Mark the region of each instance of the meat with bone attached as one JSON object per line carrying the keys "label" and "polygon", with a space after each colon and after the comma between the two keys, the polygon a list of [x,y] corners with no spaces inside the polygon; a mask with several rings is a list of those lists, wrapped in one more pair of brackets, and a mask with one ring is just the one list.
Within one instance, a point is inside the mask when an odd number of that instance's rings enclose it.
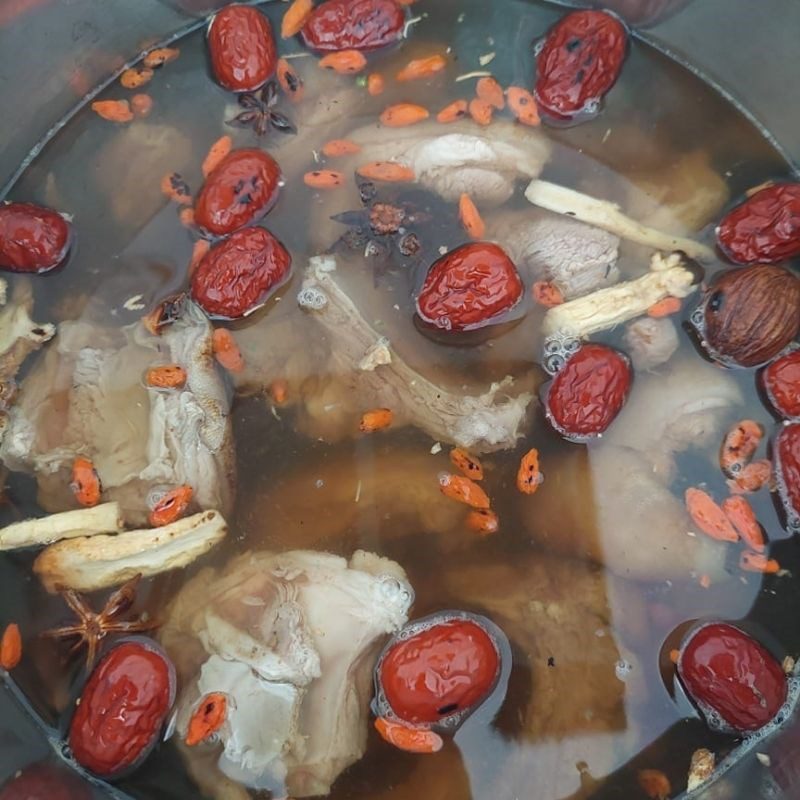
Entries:
{"label": "meat with bone attached", "polygon": [[[60,511],[75,507],[69,486],[72,463],[78,454],[91,459],[101,479],[104,500],[118,500],[128,524],[144,524],[148,514],[148,496],[154,490],[185,484],[191,486],[198,506],[228,511],[232,503],[234,483],[233,443],[229,418],[230,395],[212,354],[212,327],[201,311],[191,302],[184,303],[180,318],[159,336],[150,335],[141,322],[118,331],[83,322],[64,323],[56,340],[22,385],[16,406],[12,408],[0,455],[9,468],[34,473],[39,481],[39,502],[47,511]],[[177,363],[188,373],[184,388],[166,391],[145,386],[142,379],[149,366]]]}
{"label": "meat with bone attached", "polygon": [[[339,773],[362,756],[366,746],[372,673],[381,643],[404,625],[414,595],[401,567],[394,562],[359,550],[349,560],[322,552],[296,551],[279,554],[262,551],[238,556],[221,571],[204,570],[185,585],[173,603],[159,637],[174,659],[185,692],[178,703],[177,732],[185,739],[189,720],[200,697],[210,692],[222,692],[229,696],[227,721],[216,734],[223,748],[218,762],[220,783],[227,777],[257,789],[288,792],[293,798],[326,795]],[[214,794],[215,784],[202,788]],[[217,784],[206,770],[208,783]],[[184,750],[191,762],[193,750]]]}

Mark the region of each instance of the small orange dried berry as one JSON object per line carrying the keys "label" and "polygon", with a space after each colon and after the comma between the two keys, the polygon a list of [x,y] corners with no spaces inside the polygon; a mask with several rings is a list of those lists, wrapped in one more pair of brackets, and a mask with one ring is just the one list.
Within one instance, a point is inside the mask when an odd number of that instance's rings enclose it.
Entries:
{"label": "small orange dried berry", "polygon": [[102,489],[98,474],[91,460],[83,457],[79,457],[74,460],[72,468],[72,478],[70,487],[78,503],[86,507],[91,507],[98,504],[101,497]]}
{"label": "small orange dried berry", "polygon": [[720,466],[724,474],[730,478],[735,478],[751,461],[763,437],[763,429],[761,425],[753,420],[744,419],[735,424],[727,432],[720,449]]}
{"label": "small orange dried berry", "polygon": [[443,739],[436,733],[428,729],[412,727],[380,717],[374,723],[377,731],[386,742],[404,751],[419,754],[428,754],[438,752],[443,747]]}
{"label": "small orange dried berry", "polygon": [[135,116],[141,118],[146,117],[151,113],[153,106],[153,100],[151,96],[145,93],[137,93],[131,97],[130,104],[131,109]]}
{"label": "small orange dried berry", "polygon": [[245,365],[243,357],[239,348],[231,331],[225,328],[216,328],[213,333],[212,338],[212,344],[215,357],[218,362],[231,373],[237,373],[242,371]]}
{"label": "small orange dried berry", "polygon": [[438,112],[436,118],[438,122],[447,124],[454,122],[467,116],[469,112],[469,105],[467,100],[460,99],[451,103]]}
{"label": "small orange dried berry", "polygon": [[504,93],[502,88],[494,77],[486,76],[479,79],[476,86],[476,93],[478,98],[486,102],[496,109],[501,111],[505,106],[505,100]]}
{"label": "small orange dried berry", "polygon": [[129,89],[139,88],[147,84],[153,77],[154,73],[152,69],[140,66],[131,68],[124,71],[120,77],[120,82],[123,87]]}
{"label": "small orange dried berry", "polygon": [[488,102],[479,98],[475,98],[469,102],[469,111],[470,115],[475,122],[482,126],[487,126],[492,122],[494,111],[494,107]]}
{"label": "small orange dried berry", "polygon": [[178,58],[180,54],[180,49],[166,47],[156,49],[151,51],[144,57],[143,62],[144,66],[151,69],[158,68]]}
{"label": "small orange dried berry", "polygon": [[343,186],[345,182],[345,177],[341,172],[323,169],[308,172],[304,174],[303,179],[304,183],[311,188],[324,190],[329,189],[334,189]]}
{"label": "small orange dried berry", "polygon": [[744,494],[756,492],[762,488],[770,484],[772,475],[772,465],[768,459],[754,461],[746,466],[737,474],[735,478],[727,481],[728,486],[732,494]]}
{"label": "small orange dried berry", "polygon": [[763,531],[750,504],[745,497],[740,495],[731,497],[723,501],[721,507],[743,541],[752,549],[758,552],[765,552],[766,542]]}
{"label": "small orange dried berry", "polygon": [[539,486],[543,481],[543,476],[539,468],[539,454],[537,448],[533,448],[525,454],[521,460],[517,475],[516,484],[519,491],[525,494],[532,494],[536,492]]}
{"label": "small orange dried berry", "polygon": [[472,509],[467,516],[467,524],[469,528],[477,533],[484,535],[491,535],[496,533],[499,529],[499,520],[496,514],[490,509]]}
{"label": "small orange dried berry", "polygon": [[360,176],[369,180],[385,182],[410,182],[415,180],[415,174],[413,169],[406,165],[400,163],[388,161],[377,161],[363,165],[358,168],[357,172]]}
{"label": "small orange dried berry", "polygon": [[701,531],[714,539],[721,541],[734,542],[738,541],[738,535],[732,524],[723,510],[706,492],[695,488],[688,488],[685,493],[685,501],[687,509],[692,519]]}
{"label": "small orange dried berry", "polygon": [[294,0],[284,14],[281,26],[281,37],[285,39],[294,36],[299,33],[313,10],[313,0]]}
{"label": "small orange dried berry", "polygon": [[409,103],[400,103],[389,106],[381,113],[380,118],[381,123],[388,127],[403,127],[416,124],[428,118],[430,112],[422,106]]}
{"label": "small orange dried berry", "polygon": [[540,305],[546,308],[551,308],[563,304],[565,300],[563,295],[559,288],[551,281],[536,281],[532,287],[532,295],[535,302]]}
{"label": "small orange dried berry", "polygon": [[182,205],[190,205],[192,202],[191,192],[188,184],[178,172],[172,172],[167,174],[162,178],[160,186],[162,193],[172,201]]}
{"label": "small orange dried berry", "polygon": [[279,84],[286,95],[293,102],[299,101],[304,96],[304,83],[302,79],[296,71],[291,65],[288,60],[281,58],[277,63],[276,73]]}
{"label": "small orange dried berry", "polygon": [[181,388],[186,384],[187,374],[185,370],[178,365],[172,364],[154,367],[147,370],[145,377],[145,381],[146,385],[153,388],[168,389],[176,389]]}
{"label": "small orange dried berry", "polygon": [[193,250],[188,270],[188,275],[190,278],[210,249],[210,243],[205,239],[198,239],[193,246]]}
{"label": "small orange dried berry", "polygon": [[663,318],[680,312],[681,308],[681,301],[678,297],[669,296],[650,306],[647,310],[647,315],[652,318]]}
{"label": "small orange dried berry", "polygon": [[91,105],[92,110],[105,120],[122,123],[130,122],[135,117],[127,100],[106,100],[104,101],[94,101]]}
{"label": "small orange dried berry", "polygon": [[447,497],[463,503],[477,509],[490,509],[490,501],[483,489],[469,478],[448,473],[442,473],[439,477],[440,491]]}
{"label": "small orange dried berry", "polygon": [[340,74],[355,74],[363,70],[367,63],[365,56],[359,50],[344,50],[330,53],[319,60],[319,66],[323,68],[332,70]]}
{"label": "small orange dried berry", "polygon": [[471,455],[465,450],[461,448],[455,448],[450,451],[450,461],[462,474],[474,480],[479,481],[483,479],[484,475],[482,464],[477,458]]}
{"label": "small orange dried berry", "polygon": [[384,408],[378,408],[364,413],[361,418],[359,426],[360,431],[366,433],[371,433],[388,428],[392,424],[394,415],[390,409]]}
{"label": "small orange dried berry", "polygon": [[227,695],[217,692],[213,692],[203,696],[189,721],[185,743],[189,746],[196,746],[207,739],[221,728],[227,718]]}
{"label": "small orange dried berry", "polygon": [[367,83],[367,87],[368,93],[372,96],[376,96],[382,94],[385,88],[385,81],[382,75],[378,73],[372,73],[368,76]]}
{"label": "small orange dried berry", "polygon": [[531,92],[521,87],[511,86],[506,92],[506,96],[509,108],[517,120],[522,124],[533,127],[539,126],[541,123],[540,117],[535,99]]}
{"label": "small orange dried berry", "polygon": [[358,153],[361,149],[360,145],[348,139],[334,139],[325,143],[322,148],[322,153],[327,157],[331,158],[344,156]]}
{"label": "small orange dried berry", "polygon": [[742,551],[739,564],[741,570],[766,574],[774,574],[780,571],[780,565],[778,561],[774,559],[768,559],[765,554],[751,551]]}
{"label": "small orange dried berry", "polygon": [[20,663],[22,655],[22,641],[19,626],[15,623],[9,623],[4,631],[0,643],[0,667],[7,671],[14,669]]}
{"label": "small orange dried berry", "polygon": [[287,401],[288,395],[288,385],[286,381],[282,379],[275,379],[270,385],[268,391],[273,402],[277,405],[282,405]]}
{"label": "small orange dried berry", "polygon": [[227,135],[223,135],[212,144],[202,164],[202,174],[206,178],[221,162],[231,151],[233,143],[231,137]]}
{"label": "small orange dried berry", "polygon": [[438,54],[431,56],[412,60],[402,69],[397,73],[396,78],[398,82],[404,82],[421,79],[429,78],[445,69],[447,65],[447,59],[442,55]]}
{"label": "small orange dried berry", "polygon": [[471,239],[475,240],[479,240],[484,237],[486,230],[485,224],[476,206],[468,194],[462,193],[459,200],[459,217],[461,224]]}
{"label": "small orange dried berry", "polygon": [[190,207],[185,207],[180,210],[179,215],[179,219],[182,225],[189,228],[193,227],[195,224],[195,220],[194,209]]}
{"label": "small orange dried berry", "polygon": [[193,497],[193,489],[187,485],[180,485],[165,493],[155,504],[149,516],[149,522],[152,527],[161,527],[171,523],[183,516]]}
{"label": "small orange dried berry", "polygon": [[671,785],[665,774],[659,770],[651,769],[639,770],[637,777],[640,787],[651,800],[668,800],[671,790]]}

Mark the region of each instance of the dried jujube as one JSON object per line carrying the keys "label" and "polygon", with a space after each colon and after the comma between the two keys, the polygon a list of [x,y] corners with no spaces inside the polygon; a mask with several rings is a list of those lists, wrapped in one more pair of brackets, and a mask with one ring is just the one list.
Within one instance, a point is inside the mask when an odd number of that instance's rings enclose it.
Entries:
{"label": "dried jujube", "polygon": [[583,345],[569,358],[550,384],[546,397],[546,414],[552,426],[566,438],[576,441],[582,441],[601,434],[610,426],[626,402],[632,380],[632,371],[629,359],[623,354],[605,345],[589,343]]}
{"label": "dried jujube", "polygon": [[781,665],[764,646],[736,627],[725,623],[709,623],[701,626],[690,634],[680,648],[677,666],[678,677],[687,693],[713,728],[743,733],[757,731],[773,720],[787,698],[788,688],[787,679]]}
{"label": "dried jujube", "polygon": [[773,452],[775,475],[778,492],[787,516],[788,527],[795,530],[800,529],[800,423],[793,423],[781,427],[773,443]]}
{"label": "dried jujube", "polygon": [[537,77],[534,90],[534,95],[540,110],[553,119],[565,121],[595,113],[603,96],[612,88],[620,72],[627,48],[627,31],[618,18],[604,11],[584,10],[568,14],[551,27],[542,42],[537,45]]}
{"label": "dried jujube", "polygon": [[764,368],[762,375],[762,384],[768,400],[772,407],[783,417],[787,419],[795,419],[800,418],[800,349],[795,349],[773,361]]}
{"label": "dried jujube", "polygon": [[208,45],[212,69],[217,82],[225,88],[237,92],[251,92],[260,88],[275,73],[278,57],[270,21],[257,9],[251,6],[232,4],[219,11],[211,20],[208,31]]}
{"label": "dried jujube", "polygon": [[216,236],[227,235],[244,226],[256,221],[270,210],[278,198],[282,173],[277,162],[267,153],[257,149],[238,149],[228,154],[208,176],[198,196],[194,215],[195,223],[203,230]]}
{"label": "dried jujube", "polygon": [[29,203],[14,203],[0,204],[0,269],[28,273],[42,273],[59,266],[66,259],[71,243],[71,226],[62,215],[50,209]]}
{"label": "dried jujube", "polygon": [[757,192],[729,212],[722,220],[717,229],[717,240],[720,248],[729,259],[737,263],[747,264],[756,263],[775,263],[800,256],[800,183],[783,183],[769,186]]}
{"label": "dried jujube", "polygon": [[402,36],[405,20],[403,9],[395,0],[327,0],[316,7],[307,20],[301,32],[305,44],[312,49],[325,52],[349,50],[370,51],[398,41]]}
{"label": "dried jujube", "polygon": [[175,697],[175,678],[173,665],[155,644],[146,639],[130,639],[115,646],[96,666],[85,685],[70,724],[68,742],[75,760],[92,773],[103,778],[113,778],[137,766],[161,737],[161,732]]}
{"label": "dried jujube", "polygon": [[191,278],[191,296],[211,316],[232,319],[243,317],[260,307],[274,290],[289,277],[291,266],[291,256],[279,241],[269,231],[259,227],[248,227],[236,232],[223,242],[212,248],[199,264]]}
{"label": "dried jujube", "polygon": [[787,269],[769,265],[759,265],[726,271],[721,274],[706,291],[693,318],[704,347],[715,360],[727,366],[755,367],[765,363],[780,353],[800,332],[800,279]]}
{"label": "dried jujube", "polygon": [[499,245],[486,242],[476,242],[459,247],[441,257],[430,267],[417,298],[416,306],[418,315],[425,323],[446,331],[467,331],[477,329],[496,322],[519,303],[524,293],[523,283],[512,260]]}

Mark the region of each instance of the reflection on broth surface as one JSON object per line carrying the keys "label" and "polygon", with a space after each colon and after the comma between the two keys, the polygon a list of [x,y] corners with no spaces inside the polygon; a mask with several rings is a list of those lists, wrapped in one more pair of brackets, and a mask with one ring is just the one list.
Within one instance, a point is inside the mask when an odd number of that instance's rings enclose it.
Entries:
{"label": "reflection on broth surface", "polygon": [[[117,125],[84,107],[25,170],[7,199],[39,203],[69,213],[77,235],[67,265],[45,276],[7,274],[9,304],[0,313],[4,430],[0,455],[7,473],[1,524],[79,508],[71,483],[75,457],[91,459],[107,501],[119,502],[126,529],[146,525],[153,505],[175,486],[192,488],[188,513],[216,509],[226,517],[228,535],[195,563],[142,580],[125,619],[157,618],[159,640],[178,669],[177,732],[117,787],[133,797],[303,797],[470,800],[646,797],[644,770],[658,770],[676,795],[685,788],[692,752],[706,746],[721,763],[740,741],[709,729],[672,675],[682,635],[697,620],[737,621],[779,659],[800,652],[800,639],[789,621],[799,609],[795,556],[764,479],[747,497],[769,544],[755,571],[742,568],[743,543],[715,541],[684,501],[686,489],[701,488],[719,503],[744,484],[719,469],[719,444],[734,422],[754,419],[770,437],[776,423],[762,402],[753,370],[726,370],[706,361],[685,329],[706,280],[728,266],[714,255],[714,225],[751,186],[786,175],[786,165],[745,119],[690,73],[633,38],[621,75],[596,116],[577,125],[523,126],[506,107],[485,127],[469,117],[439,123],[436,113],[458,99],[473,100],[477,78],[493,75],[501,85],[533,88],[534,44],[561,12],[541,2],[419,1],[404,42],[372,53],[359,76],[321,69],[298,38],[278,40],[278,53],[304,83],[302,99],[278,91],[239,101],[210,78],[202,30],[179,41],[180,54],[139,90],[154,101],[150,115]],[[451,609],[487,617],[506,634],[502,678],[454,733],[441,729],[442,749],[422,755],[396,750],[377,734],[369,708],[375,660],[386,641],[410,620]],[[208,250],[185,209],[160,191],[164,177],[175,172],[197,198],[208,148],[227,134],[234,149],[263,148],[283,172],[276,206],[260,221],[292,255],[292,277],[249,300],[248,315],[234,321],[206,318],[210,293],[174,299],[190,289],[186,269]],[[415,317],[415,301],[431,263],[470,240],[458,217],[463,193],[475,203],[489,239],[506,249],[524,285],[524,296],[477,330],[439,330]],[[2,619],[20,624],[25,654],[13,677],[47,724],[64,729],[83,679],[80,659],[39,633],[68,623],[64,602],[30,577],[34,554],[19,549],[0,559]],[[561,438],[547,420],[548,382],[579,345],[562,320],[631,358],[634,373],[627,402],[602,436],[578,445]],[[495,534],[478,534],[468,506],[439,491],[446,483],[479,509],[482,492],[462,481],[449,452],[458,445],[482,463],[484,492],[500,524]],[[181,741],[206,694],[224,693],[231,709],[213,739],[189,748]],[[104,559],[127,578],[182,546],[142,536],[146,554],[111,543]],[[533,206],[524,192],[533,180],[582,192],[578,211]],[[653,254],[652,231],[693,241],[700,264]],[[426,121],[397,129],[375,122],[386,106],[415,103],[431,112]],[[585,217],[589,197],[615,204],[646,233]],[[544,482],[528,494],[516,488],[520,460],[535,447]],[[443,54],[446,65],[418,81],[394,80],[409,61]],[[375,162],[413,169],[414,181],[375,181],[356,174]],[[24,544],[76,533],[65,518],[53,518],[58,529],[13,529]],[[181,366],[182,389],[148,386],[148,369]],[[362,413],[383,409],[388,428],[360,433]],[[672,285],[646,304],[639,295],[645,275]],[[284,3],[258,6],[280,31]],[[140,319],[164,301],[160,331]],[[132,96],[116,82],[98,100]],[[92,539],[79,539],[65,547],[77,559]],[[476,278],[452,273],[452,292]],[[263,138],[252,114],[270,115]],[[579,411],[595,399],[585,384]],[[753,459],[770,458],[764,442]]]}

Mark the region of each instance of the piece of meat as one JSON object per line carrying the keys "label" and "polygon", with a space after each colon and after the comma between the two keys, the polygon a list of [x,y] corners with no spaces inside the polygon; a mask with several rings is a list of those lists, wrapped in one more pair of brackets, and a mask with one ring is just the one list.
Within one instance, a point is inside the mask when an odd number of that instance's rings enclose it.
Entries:
{"label": "piece of meat", "polygon": [[[176,732],[183,738],[196,703],[205,693],[221,691],[229,696],[227,721],[217,736],[223,747],[218,764],[222,775],[251,787],[299,797],[325,795],[340,772],[360,758],[365,749],[374,664],[381,641],[404,625],[414,595],[399,565],[369,553],[356,552],[350,560],[321,552],[295,551],[279,554],[261,551],[237,557],[218,573],[208,569],[186,584],[173,602],[160,636],[186,687],[178,705]],[[194,751],[183,750],[191,762]]]}
{"label": "piece of meat", "polygon": [[666,363],[679,347],[678,331],[670,318],[641,317],[627,324],[623,337],[625,344],[625,351],[631,358],[635,371],[647,371]]}
{"label": "piece of meat", "polygon": [[[0,448],[0,457],[12,469],[35,473],[39,484],[39,502],[47,511],[61,511],[76,507],[69,485],[72,463],[78,454],[90,458],[99,474],[105,500],[118,500],[128,524],[143,524],[149,512],[148,498],[152,491],[183,484],[192,486],[196,503],[202,508],[216,508],[226,514],[232,505],[234,485],[233,443],[229,418],[230,394],[213,356],[212,327],[198,306],[186,301],[180,318],[160,336],[150,335],[141,323],[122,329],[106,329],[84,322],[64,323],[56,341],[22,384],[17,403],[11,410],[7,432]],[[166,363],[179,363],[187,372],[186,385],[178,391],[164,391],[144,386],[143,377],[148,367]]]}
{"label": "piece of meat", "polygon": [[378,161],[396,161],[411,167],[419,183],[449,201],[456,203],[462,193],[467,193],[479,207],[500,205],[511,197],[517,180],[535,178],[539,175],[550,154],[550,143],[542,133],[506,120],[496,120],[490,129],[482,128],[470,120],[463,120],[444,127],[435,122],[427,122],[409,127],[396,129],[388,137],[384,127],[378,124],[370,125],[351,132],[347,137],[360,144],[363,150],[351,161],[355,165]]}
{"label": "piece of meat", "polygon": [[528,408],[534,397],[528,392],[514,392],[514,378],[509,376],[491,385],[485,393],[477,395],[448,391],[408,366],[385,339],[373,329],[335,279],[336,261],[331,257],[316,257],[311,259],[298,301],[317,323],[330,347],[330,360],[327,370],[339,379],[336,405],[339,414],[349,412],[353,421],[368,408],[385,407],[393,411],[396,425],[410,424],[421,429],[437,440],[458,445],[479,453],[512,448],[527,426]]}
{"label": "piece of meat", "polygon": [[618,255],[619,238],[598,228],[546,211],[536,209],[503,211],[487,218],[487,237],[504,247],[518,268],[531,281],[552,281],[560,290],[565,299],[569,300],[614,284],[620,279],[616,264]]}

